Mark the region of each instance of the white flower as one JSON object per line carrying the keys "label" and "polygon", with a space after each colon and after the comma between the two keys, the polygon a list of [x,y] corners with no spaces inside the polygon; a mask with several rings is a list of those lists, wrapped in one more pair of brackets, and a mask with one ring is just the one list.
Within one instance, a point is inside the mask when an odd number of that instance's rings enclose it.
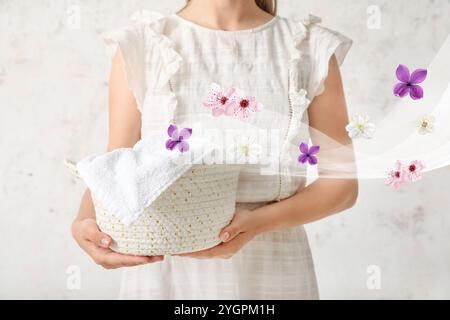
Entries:
{"label": "white flower", "polygon": [[431,115],[425,115],[419,120],[418,127],[418,132],[423,135],[428,134],[433,132],[435,127],[435,117]]}
{"label": "white flower", "polygon": [[359,115],[354,117],[353,118],[350,124],[346,126],[346,129],[348,133],[350,138],[354,139],[359,138],[364,138],[369,139],[373,138],[373,136],[375,132],[375,126],[374,124],[370,122],[370,120],[369,116],[363,116]]}
{"label": "white flower", "polygon": [[253,136],[249,135],[245,135],[243,136],[235,138],[234,144],[236,155],[236,161],[239,163],[252,164],[256,164],[259,162],[262,151],[262,147],[257,143],[257,138]]}

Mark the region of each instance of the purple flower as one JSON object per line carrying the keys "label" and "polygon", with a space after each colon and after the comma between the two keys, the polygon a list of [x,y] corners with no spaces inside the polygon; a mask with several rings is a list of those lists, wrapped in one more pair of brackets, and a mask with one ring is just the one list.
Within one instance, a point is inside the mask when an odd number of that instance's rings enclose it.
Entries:
{"label": "purple flower", "polygon": [[317,154],[320,150],[320,146],[312,146],[310,149],[307,144],[303,143],[300,146],[301,155],[298,157],[298,161],[303,164],[306,164],[308,161],[310,165],[315,165],[319,162],[316,156]]}
{"label": "purple flower", "polygon": [[177,146],[179,150],[179,151],[183,153],[189,151],[189,145],[186,140],[190,138],[192,134],[192,129],[189,128],[185,128],[180,131],[178,129],[176,125],[171,125],[168,129],[168,134],[170,138],[166,143],[166,148],[171,151],[173,151]]}
{"label": "purple flower", "polygon": [[417,84],[422,83],[427,77],[427,69],[416,69],[411,75],[408,68],[404,65],[399,65],[396,71],[396,75],[400,83],[396,84],[394,88],[394,95],[402,98],[409,94],[413,100],[418,100],[423,98],[424,94],[423,88]]}

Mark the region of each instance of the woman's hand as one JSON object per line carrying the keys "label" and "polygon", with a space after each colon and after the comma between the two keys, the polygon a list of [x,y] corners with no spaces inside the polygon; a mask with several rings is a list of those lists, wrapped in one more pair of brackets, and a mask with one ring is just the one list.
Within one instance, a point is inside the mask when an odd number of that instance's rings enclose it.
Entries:
{"label": "woman's hand", "polygon": [[230,259],[257,235],[256,229],[255,216],[249,211],[240,211],[236,213],[231,224],[224,228],[220,234],[220,239],[224,242],[219,245],[210,249],[205,250],[193,253],[179,255],[179,256],[200,259]]}
{"label": "woman's hand", "polygon": [[110,248],[112,241],[111,237],[101,232],[96,223],[95,219],[91,218],[86,218],[84,219],[79,219],[75,220],[72,226],[72,233],[74,238],[82,249],[99,265],[107,269],[116,269],[124,267],[131,267],[155,262],[162,261],[163,257],[159,256],[151,257],[142,257],[126,255],[113,252]]}

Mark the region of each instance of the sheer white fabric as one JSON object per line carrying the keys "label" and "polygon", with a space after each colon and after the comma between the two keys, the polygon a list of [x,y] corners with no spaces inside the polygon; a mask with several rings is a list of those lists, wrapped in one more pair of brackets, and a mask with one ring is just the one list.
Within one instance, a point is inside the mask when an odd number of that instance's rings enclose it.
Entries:
{"label": "sheer white fabric", "polygon": [[[175,117],[177,125],[188,125],[210,112],[202,104],[212,82],[225,87],[237,86],[264,104],[264,112],[255,114],[251,121],[254,126],[275,133],[275,142],[281,146],[279,152],[280,159],[298,151],[290,147],[309,140],[306,112],[309,102],[324,91],[323,85],[328,73],[328,64],[333,53],[342,62],[351,44],[350,40],[340,34],[318,26],[319,20],[313,16],[303,21],[294,21],[278,17],[255,29],[232,32],[213,30],[196,25],[176,15],[146,21],[107,36],[109,44],[118,44],[126,65],[128,82],[135,95],[142,114],[142,136],[167,124],[163,109],[176,107]],[[256,238],[230,260],[193,260],[177,257],[167,257],[164,262],[125,270],[121,293],[122,299],[317,299],[318,294],[312,258],[304,228],[298,227],[291,230],[265,234]],[[305,179],[299,175],[280,174],[290,170],[307,170],[303,167],[284,168],[280,166],[274,174],[263,174],[256,168],[245,170],[240,177],[238,191],[238,208],[256,207],[268,202],[288,198],[305,185]]]}

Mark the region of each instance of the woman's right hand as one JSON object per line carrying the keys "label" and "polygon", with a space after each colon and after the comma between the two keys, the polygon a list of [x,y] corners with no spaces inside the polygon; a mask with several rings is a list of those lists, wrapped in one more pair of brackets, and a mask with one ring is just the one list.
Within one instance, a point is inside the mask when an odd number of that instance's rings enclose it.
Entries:
{"label": "woman's right hand", "polygon": [[111,237],[100,231],[94,218],[85,218],[83,219],[77,219],[73,222],[72,229],[72,233],[74,238],[81,248],[93,259],[95,263],[107,269],[116,269],[124,267],[131,267],[151,263],[158,262],[163,260],[163,256],[143,257],[120,254],[112,251],[110,248],[112,241]]}

